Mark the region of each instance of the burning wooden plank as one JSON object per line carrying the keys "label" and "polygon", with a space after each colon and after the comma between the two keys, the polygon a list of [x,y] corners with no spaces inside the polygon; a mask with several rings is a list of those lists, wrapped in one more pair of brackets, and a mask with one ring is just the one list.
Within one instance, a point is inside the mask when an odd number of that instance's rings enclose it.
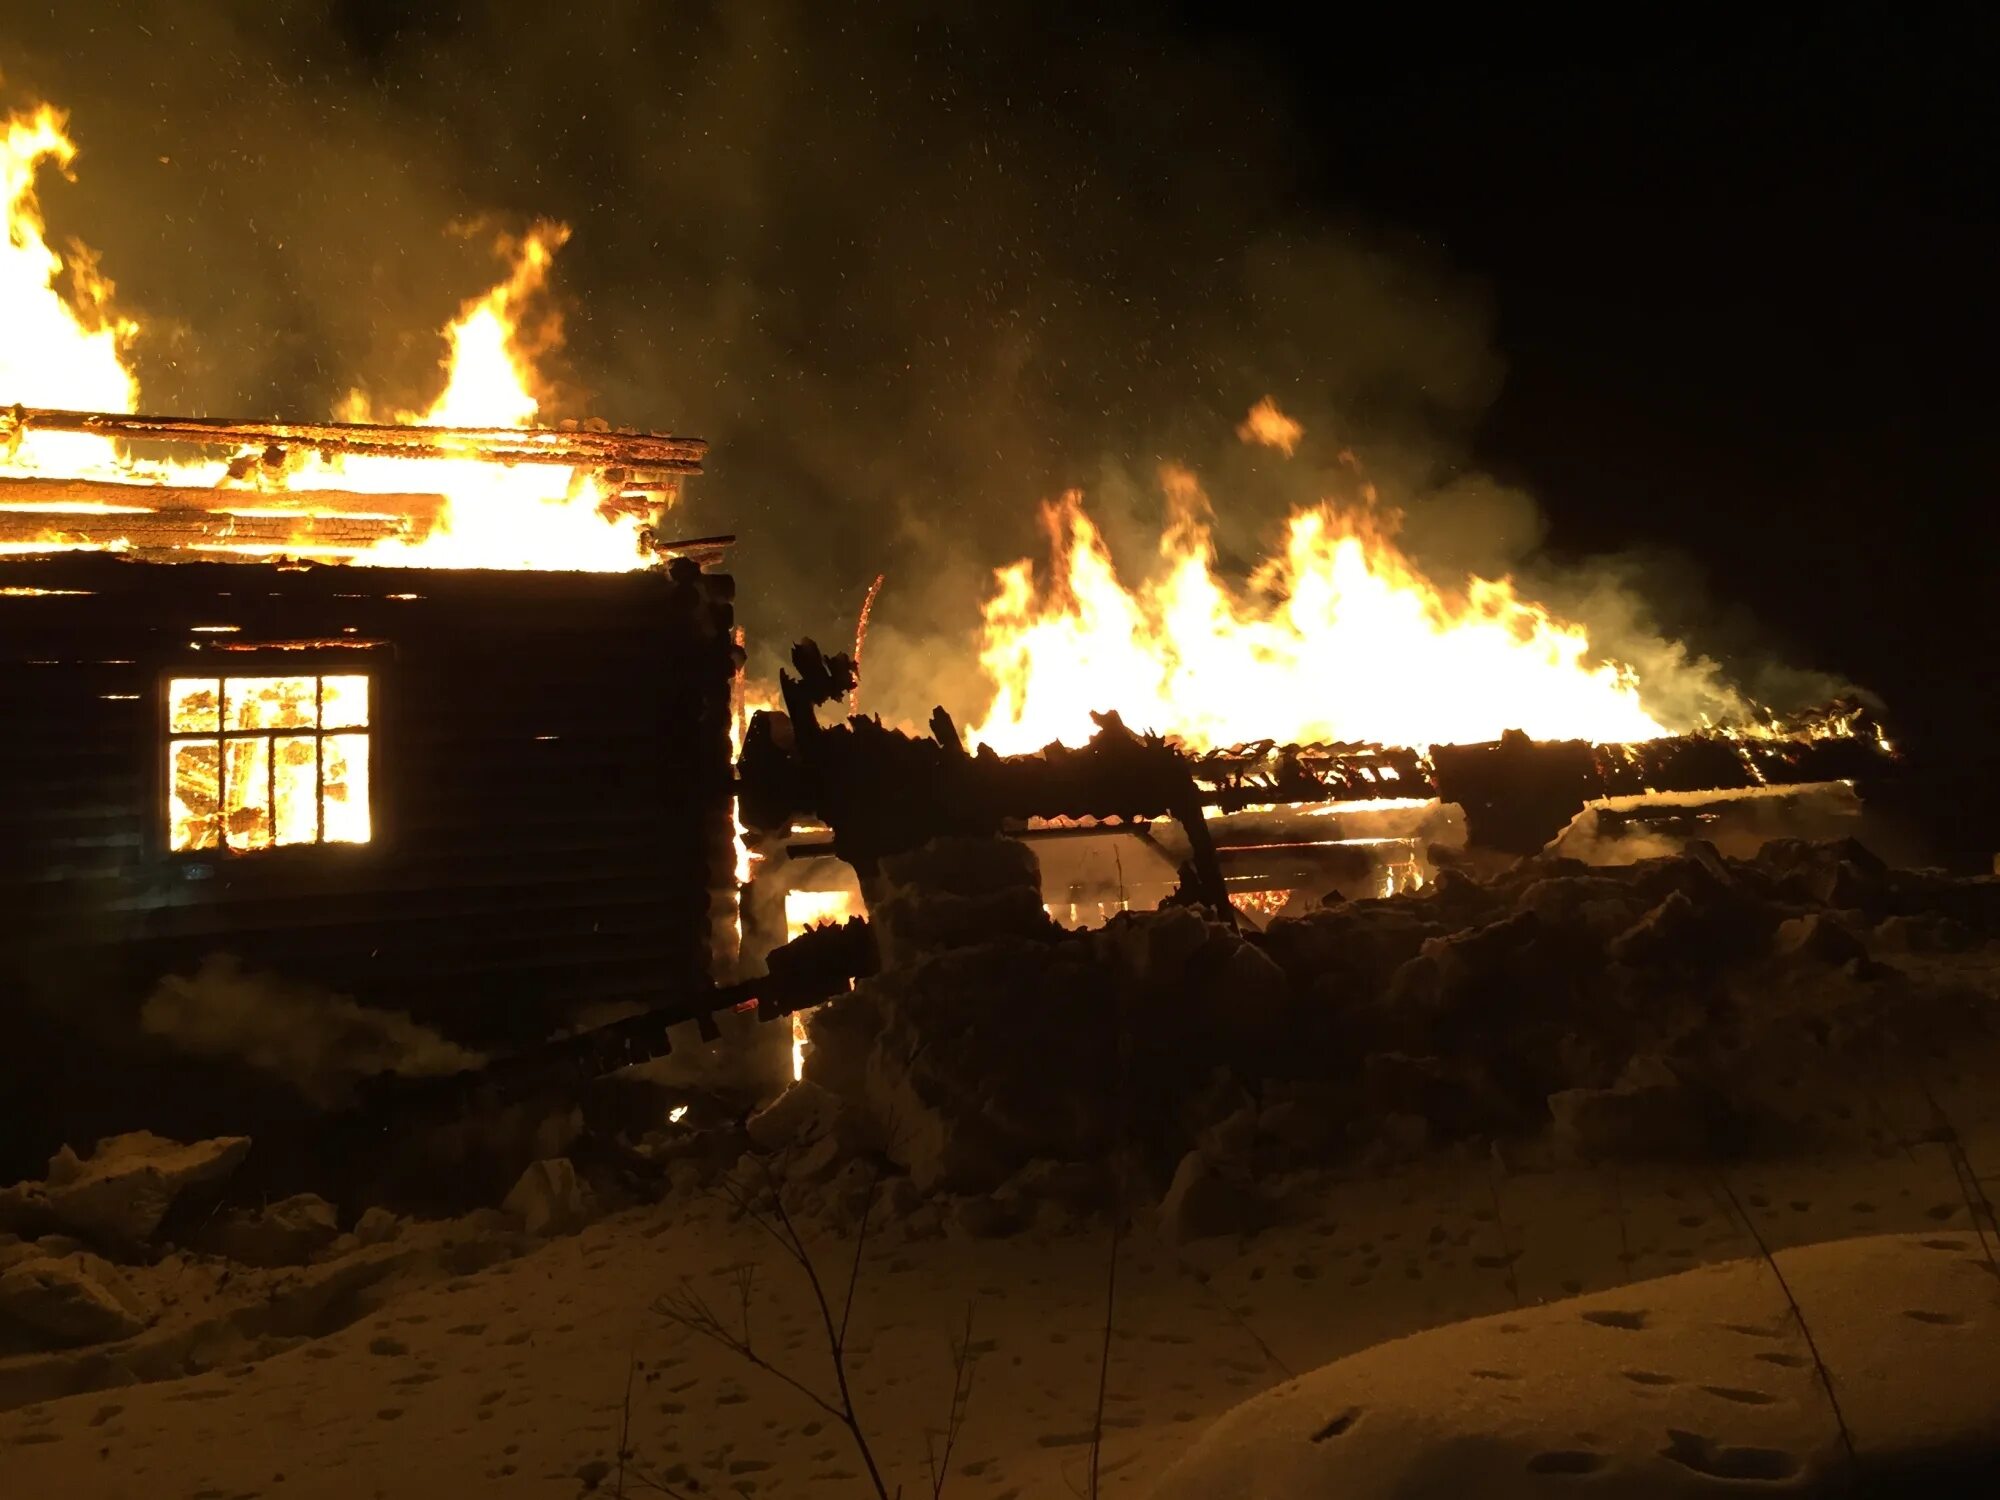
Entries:
{"label": "burning wooden plank", "polygon": [[[687,473],[698,472],[701,441],[606,429],[425,427],[364,423],[271,423],[14,408],[0,413],[0,547],[12,553],[112,550],[169,560],[180,554],[428,565],[621,571],[674,555],[714,561],[729,538],[664,542],[656,529]],[[233,455],[224,467],[117,463],[110,471],[4,473],[5,454],[36,432],[229,448]],[[394,481],[436,481],[437,490],[382,486],[385,462]],[[516,465],[534,465],[548,479],[517,483]],[[358,464],[352,488],[345,484],[349,457]]]}
{"label": "burning wooden plank", "polygon": [[[857,717],[830,727],[814,722],[814,707],[842,696],[844,658],[823,659],[808,642],[795,655],[802,677],[784,679],[788,718],[759,717],[745,739],[739,777],[743,822],[752,829],[783,834],[803,815],[831,828],[834,842],[794,850],[808,858],[834,852],[865,872],[882,857],[944,835],[1014,832],[1033,840],[1063,837],[1140,838],[1171,865],[1185,858],[1208,905],[1221,909],[1220,895],[1298,885],[1323,891],[1367,855],[1363,883],[1383,871],[1388,890],[1400,889],[1423,858],[1434,827],[1453,822],[1460,842],[1507,854],[1540,851],[1584,809],[1608,798],[1767,791],[1873,783],[1891,772],[1895,758],[1885,739],[1850,705],[1764,737],[1714,732],[1625,745],[1535,741],[1515,732],[1487,744],[1412,748],[1363,745],[1278,746],[1268,742],[1194,755],[1159,737],[1134,735],[1112,714],[1098,715],[1099,733],[1080,749],[1054,744],[1032,755],[968,754],[942,709],[927,740]],[[1349,827],[1351,809],[1409,810],[1394,826]],[[1144,827],[1151,819],[1172,819],[1185,836],[1170,843]]]}
{"label": "burning wooden plank", "polygon": [[224,550],[260,554],[358,553],[387,540],[422,534],[408,517],[307,514],[244,514],[215,509],[172,508],[168,509],[111,511],[93,514],[34,511],[0,511],[0,545],[15,550],[34,550],[37,545],[53,550],[126,550],[157,552]]}
{"label": "burning wooden plank", "polygon": [[89,412],[16,406],[0,412],[0,443],[33,431],[87,434],[123,441],[157,441],[236,449],[303,448],[333,454],[427,459],[470,458],[505,464],[540,464],[592,469],[650,470],[668,474],[699,474],[706,442],[585,423],[539,428],[324,422],[286,422]]}
{"label": "burning wooden plank", "polygon": [[435,524],[446,501],[439,493],[369,493],[332,488],[257,490],[176,484],[137,484],[98,480],[0,475],[0,515],[34,515],[71,516],[93,510],[104,512],[217,512],[244,516],[275,513],[405,521],[423,528]]}

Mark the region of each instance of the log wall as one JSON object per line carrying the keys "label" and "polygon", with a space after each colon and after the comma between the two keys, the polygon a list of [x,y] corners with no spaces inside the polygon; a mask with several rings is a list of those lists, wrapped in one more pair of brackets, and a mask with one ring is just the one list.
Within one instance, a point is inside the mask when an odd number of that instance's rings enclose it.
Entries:
{"label": "log wall", "polygon": [[[519,1046],[612,1002],[697,1008],[710,974],[711,902],[730,871],[731,580],[681,561],[668,570],[609,575],[139,562],[95,554],[0,561],[0,977],[0,1006],[19,998],[94,1028],[127,1024],[162,975],[189,972],[211,953],[412,1015],[477,1048]],[[171,675],[295,674],[316,670],[371,673],[372,842],[178,855],[166,849],[164,680]],[[373,642],[266,654],[233,648],[277,642]]]}

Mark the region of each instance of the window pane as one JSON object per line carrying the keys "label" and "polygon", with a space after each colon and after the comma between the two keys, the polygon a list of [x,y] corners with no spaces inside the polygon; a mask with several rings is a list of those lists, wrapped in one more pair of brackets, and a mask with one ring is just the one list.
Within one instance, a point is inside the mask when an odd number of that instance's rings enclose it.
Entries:
{"label": "window pane", "polygon": [[314,679],[310,677],[255,677],[224,679],[223,726],[225,731],[285,728],[311,728],[314,724]]}
{"label": "window pane", "polygon": [[311,843],[318,840],[317,739],[307,736],[294,737],[280,736],[273,739],[276,803],[274,808],[275,842],[280,845]]}
{"label": "window pane", "polygon": [[168,684],[169,724],[173,732],[216,733],[220,727],[220,682],[213,679],[171,679]]}
{"label": "window pane", "polygon": [[322,678],[322,710],[321,727],[328,729],[345,729],[366,728],[369,723],[369,678],[365,675],[336,675]]}
{"label": "window pane", "polygon": [[223,822],[227,847],[237,850],[265,849],[273,844],[269,800],[270,741],[260,736],[223,741],[225,764]]}
{"label": "window pane", "polygon": [[168,808],[170,848],[177,851],[215,849],[222,840],[217,793],[220,763],[220,743],[212,740],[170,743],[169,748],[169,791]]}
{"label": "window pane", "polygon": [[369,793],[369,735],[357,733],[328,735],[323,739],[324,769],[324,842],[367,843],[373,835]]}

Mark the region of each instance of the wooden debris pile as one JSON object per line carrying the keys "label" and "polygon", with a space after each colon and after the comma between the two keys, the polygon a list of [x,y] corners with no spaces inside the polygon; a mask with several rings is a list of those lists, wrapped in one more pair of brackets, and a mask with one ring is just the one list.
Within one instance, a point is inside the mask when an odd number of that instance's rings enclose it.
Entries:
{"label": "wooden debris pile", "polygon": [[849,696],[855,668],[846,655],[824,656],[810,639],[794,649],[796,676],[781,674],[785,713],[753,719],[740,766],[743,820],[750,828],[783,833],[798,817],[816,817],[834,831],[836,851],[865,875],[882,855],[921,846],[931,836],[991,834],[1034,818],[1174,818],[1190,830],[1196,888],[1209,896],[1213,846],[1202,827],[1206,813],[1270,806],[1432,797],[1464,808],[1472,845],[1517,855],[1539,851],[1589,803],[1608,797],[1880,780],[1894,768],[1894,754],[1859,704],[1841,704],[1755,737],[1713,731],[1627,745],[1535,741],[1511,731],[1492,744],[1435,746],[1430,751],[1362,744],[1282,746],[1266,741],[1193,755],[1159,736],[1133,733],[1114,713],[1098,715],[1099,733],[1082,749],[1053,745],[1026,757],[967,751],[948,712],[935,709],[929,738],[916,738],[865,716],[822,727],[816,710]]}

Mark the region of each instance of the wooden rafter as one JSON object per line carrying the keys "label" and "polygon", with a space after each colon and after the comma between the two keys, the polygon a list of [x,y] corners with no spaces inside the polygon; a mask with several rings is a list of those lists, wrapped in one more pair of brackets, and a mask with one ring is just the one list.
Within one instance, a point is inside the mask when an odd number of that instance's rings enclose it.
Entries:
{"label": "wooden rafter", "polygon": [[534,428],[486,428],[384,424],[279,422],[87,412],[17,406],[0,411],[0,442],[20,433],[41,431],[91,434],[119,440],[168,442],[237,449],[301,447],[356,455],[439,459],[468,457],[493,462],[632,469],[675,474],[699,474],[705,441],[622,429],[576,427]]}

